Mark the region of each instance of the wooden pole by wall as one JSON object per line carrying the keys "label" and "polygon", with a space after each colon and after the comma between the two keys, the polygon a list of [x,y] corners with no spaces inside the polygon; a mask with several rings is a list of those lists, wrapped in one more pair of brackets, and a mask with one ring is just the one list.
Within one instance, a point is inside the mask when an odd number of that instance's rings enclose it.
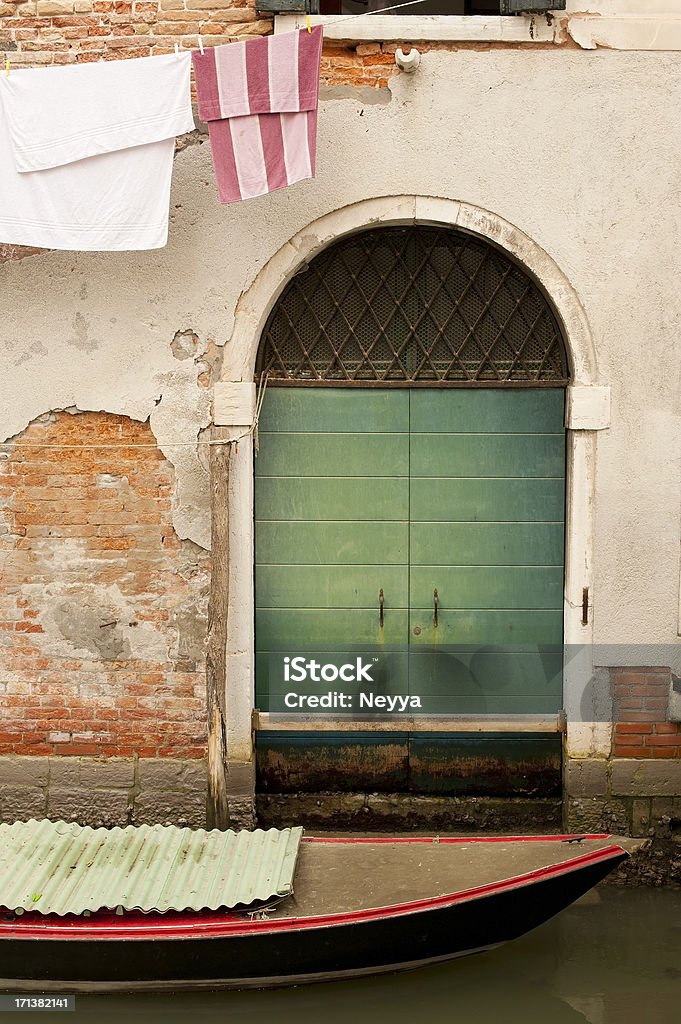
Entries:
{"label": "wooden pole by wall", "polygon": [[[211,531],[212,565],[208,610],[206,669],[208,728],[208,777],[207,828],[227,829],[230,825],[227,791],[227,745],[225,711],[226,655],[229,597],[229,514],[228,497],[230,454],[231,445],[224,443],[210,445]],[[229,435],[226,428],[213,426],[211,437],[212,441],[225,441]]]}

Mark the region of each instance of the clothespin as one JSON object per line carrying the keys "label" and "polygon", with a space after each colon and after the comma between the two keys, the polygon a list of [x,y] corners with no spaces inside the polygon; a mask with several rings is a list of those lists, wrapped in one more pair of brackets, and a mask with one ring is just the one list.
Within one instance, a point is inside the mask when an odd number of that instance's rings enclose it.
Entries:
{"label": "clothespin", "polygon": [[174,44],[175,54],[178,55],[179,55],[179,45],[177,42]]}
{"label": "clothespin", "polygon": [[312,31],[311,26],[310,17],[308,14],[306,17],[307,28],[307,32],[311,34]]}
{"label": "clothespin", "polygon": [[198,35],[198,43],[200,51],[200,52],[203,56],[204,53],[204,47],[202,37],[201,35]]}
{"label": "clothespin", "polygon": [[9,76],[10,72],[10,61],[9,57],[6,57],[5,63],[5,67],[6,75]]}

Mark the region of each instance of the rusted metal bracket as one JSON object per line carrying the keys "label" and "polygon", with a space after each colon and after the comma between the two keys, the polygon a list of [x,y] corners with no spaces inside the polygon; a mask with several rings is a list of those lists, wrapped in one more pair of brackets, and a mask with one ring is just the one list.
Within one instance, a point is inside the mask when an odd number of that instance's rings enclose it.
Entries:
{"label": "rusted metal bracket", "polygon": [[582,617],[581,621],[582,625],[588,625],[589,605],[589,587],[584,587],[582,593]]}

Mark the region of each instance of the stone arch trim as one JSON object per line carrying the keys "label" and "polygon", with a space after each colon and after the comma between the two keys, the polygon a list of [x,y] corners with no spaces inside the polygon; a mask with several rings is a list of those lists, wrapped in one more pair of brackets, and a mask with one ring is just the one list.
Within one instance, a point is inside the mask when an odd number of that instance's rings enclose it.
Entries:
{"label": "stone arch trim", "polygon": [[[561,325],[572,378],[568,391],[568,410],[576,393],[597,395],[609,389],[599,388],[596,352],[587,316],[570,281],[552,257],[519,228],[494,213],[466,203],[436,197],[405,195],[372,198],[332,211],[300,230],[267,261],[240,299],[235,310],[234,328],[227,350],[221,381],[215,387],[216,414],[220,388],[227,389],[229,413],[224,417],[215,416],[215,422],[234,427],[236,436],[242,435],[251,414],[243,415],[231,391],[235,384],[250,391],[246,406],[253,410],[255,365],[262,332],[274,306],[291,277],[320,251],[345,236],[376,226],[423,224],[455,227],[479,236],[510,254],[533,276],[544,291]],[[564,644],[578,646],[585,655],[564,666],[564,704],[567,722],[567,748],[570,756],[603,756],[610,743],[609,726],[583,720],[582,699],[592,673],[593,616],[582,622],[582,591],[593,586],[593,516],[597,430],[608,425],[607,420],[587,417],[575,423],[569,413],[566,518],[566,569],[564,603]],[[252,576],[253,523],[253,487],[250,437],[244,439],[245,457],[235,460],[230,498],[230,531],[232,543],[229,674],[232,684],[226,695],[230,762],[241,763],[252,781],[252,714],[254,695],[253,581]]]}
{"label": "stone arch trim", "polygon": [[594,385],[597,379],[597,365],[592,336],[584,310],[573,287],[553,258],[522,230],[495,214],[470,204],[443,198],[410,195],[373,198],[330,212],[302,229],[279,249],[264,266],[251,285],[241,296],[235,312],[235,324],[230,347],[233,357],[226,360],[222,379],[236,381],[252,380],[261,335],[270,312],[290,279],[306,263],[322,250],[344,236],[375,226],[422,224],[456,227],[487,240],[512,256],[529,271],[543,289],[555,312],[562,328],[570,365],[572,385]]}

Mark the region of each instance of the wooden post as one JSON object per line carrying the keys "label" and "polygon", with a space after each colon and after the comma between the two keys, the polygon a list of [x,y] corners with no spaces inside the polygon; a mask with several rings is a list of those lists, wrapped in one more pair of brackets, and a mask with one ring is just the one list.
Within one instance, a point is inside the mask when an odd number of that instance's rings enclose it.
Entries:
{"label": "wooden post", "polygon": [[[229,511],[228,500],[230,444],[223,443],[210,445],[211,533],[211,577],[208,610],[206,665],[208,732],[208,781],[207,822],[208,828],[228,829],[229,825],[229,812],[227,790],[227,748],[225,712],[226,656],[229,598]],[[225,441],[229,435],[226,428],[213,426],[211,436],[212,441]]]}

